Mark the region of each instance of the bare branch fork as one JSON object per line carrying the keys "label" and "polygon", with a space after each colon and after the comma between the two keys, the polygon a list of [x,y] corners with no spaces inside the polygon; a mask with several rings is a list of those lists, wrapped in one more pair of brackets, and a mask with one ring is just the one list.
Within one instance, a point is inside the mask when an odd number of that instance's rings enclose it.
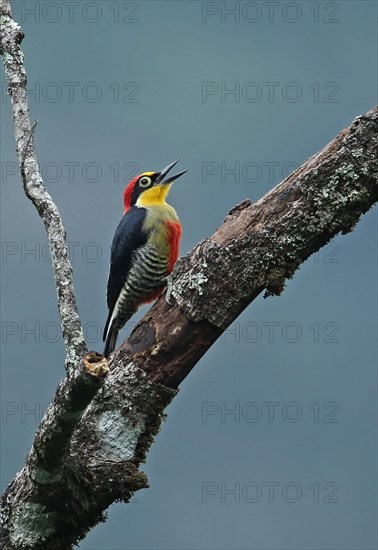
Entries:
{"label": "bare branch fork", "polygon": [[13,21],[8,0],[3,0],[1,11],[0,45],[12,103],[17,152],[26,195],[32,200],[45,224],[50,247],[66,353],[67,378],[59,385],[54,399],[42,421],[24,467],[14,478],[1,500],[0,547],[7,550],[44,549],[65,550],[84,537],[89,529],[104,518],[104,511],[116,500],[128,501],[134,491],[148,486],[146,476],[138,470],[164,418],[164,409],[176,395],[179,384],[219,336],[260,293],[279,296],[286,282],[306,259],[339,233],[348,233],[378,198],[377,184],[378,110],[374,109],[359,117],[330,143],[256,203],[245,201],[231,210],[223,223],[213,236],[199,243],[175,271],[172,293],[176,303],[172,306],[162,297],[145,316],[119,350],[113,354],[110,364],[98,354],[87,352],[76,304],[65,233],[58,210],[46,190],[38,170],[33,138],[35,126],[30,127],[26,89],[26,75],[20,46],[23,36],[20,26]]}

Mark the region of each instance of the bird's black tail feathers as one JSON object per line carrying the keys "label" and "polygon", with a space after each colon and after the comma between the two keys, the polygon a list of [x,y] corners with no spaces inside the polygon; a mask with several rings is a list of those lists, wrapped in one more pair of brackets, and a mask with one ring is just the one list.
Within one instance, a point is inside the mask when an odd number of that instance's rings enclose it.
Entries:
{"label": "bird's black tail feathers", "polygon": [[[137,308],[134,303],[128,303],[126,308],[124,310],[121,324],[115,319],[112,320],[112,310],[109,310],[108,317],[105,326],[103,334],[103,341],[105,341],[105,345],[103,354],[106,358],[114,351],[119,331],[124,325],[132,316],[137,310]],[[119,328],[113,328],[115,323]]]}
{"label": "bird's black tail feathers", "polygon": [[111,326],[108,331],[106,338],[104,349],[103,353],[104,357],[107,357],[114,351],[119,331],[115,329]]}

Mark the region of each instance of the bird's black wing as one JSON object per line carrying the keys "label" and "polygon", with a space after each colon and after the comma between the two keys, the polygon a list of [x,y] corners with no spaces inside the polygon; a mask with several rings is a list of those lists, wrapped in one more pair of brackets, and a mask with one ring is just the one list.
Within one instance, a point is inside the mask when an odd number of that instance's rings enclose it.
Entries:
{"label": "bird's black wing", "polygon": [[107,288],[107,302],[109,310],[109,320],[122,288],[131,267],[132,255],[137,249],[146,244],[148,235],[144,232],[142,227],[147,213],[146,208],[132,207],[122,218],[115,232],[112,244],[111,251],[110,267]]}

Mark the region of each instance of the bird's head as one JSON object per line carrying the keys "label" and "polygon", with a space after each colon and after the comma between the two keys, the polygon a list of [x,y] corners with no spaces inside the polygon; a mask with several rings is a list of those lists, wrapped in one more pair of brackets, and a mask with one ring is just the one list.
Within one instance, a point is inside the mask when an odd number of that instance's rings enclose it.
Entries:
{"label": "bird's head", "polygon": [[179,173],[166,179],[168,172],[177,164],[178,160],[169,165],[159,172],[145,172],[137,176],[129,183],[124,192],[124,201],[125,213],[133,206],[137,204],[139,206],[146,206],[163,204],[171,186],[172,182],[185,173],[186,173],[186,170]]}

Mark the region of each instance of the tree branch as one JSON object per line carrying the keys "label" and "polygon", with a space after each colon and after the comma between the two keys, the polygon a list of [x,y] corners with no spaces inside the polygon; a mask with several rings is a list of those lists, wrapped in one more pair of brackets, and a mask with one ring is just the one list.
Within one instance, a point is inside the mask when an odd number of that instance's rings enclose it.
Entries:
{"label": "tree branch", "polygon": [[82,357],[86,351],[76,305],[64,229],[57,209],[44,187],[38,170],[28,112],[25,74],[20,46],[23,35],[22,30],[12,19],[8,0],[4,0],[1,13],[1,47],[12,103],[18,157],[26,194],[35,205],[45,224],[51,249],[58,301],[67,353],[66,365],[69,376],[59,386],[54,399],[42,421],[24,468],[17,474],[1,499],[0,547],[9,550],[66,550],[81,539],[92,526],[103,519],[107,507],[116,500],[128,501],[135,490],[149,486],[145,475],[138,469],[162,423],[165,408],[176,395],[179,384],[230,323],[264,290],[267,296],[281,293],[287,280],[305,260],[337,234],[350,232],[359,219],[377,200],[377,182],[378,110],[374,109],[356,120],[329,144],[255,204],[245,201],[231,210],[225,221],[212,237],[201,242],[178,268],[172,292],[177,303],[170,307],[162,297],[141,321],[126,342],[111,356],[109,376],[106,361],[99,355],[87,355],[82,364]]}
{"label": "tree branch", "polygon": [[[172,290],[177,302],[172,308],[162,296],[136,327],[129,338],[113,355],[109,364],[111,371],[107,377],[102,391],[98,392],[84,413],[73,435],[69,454],[62,466],[62,476],[53,482],[54,491],[46,493],[32,481],[26,466],[15,478],[3,497],[3,548],[12,549],[27,548],[64,549],[83,538],[89,529],[104,518],[103,513],[114,500],[128,501],[135,490],[149,486],[145,477],[138,469],[161,425],[165,408],[174,397],[178,386],[211,345],[248,304],[265,289],[267,296],[281,293],[285,282],[305,260],[337,234],[350,232],[363,213],[367,211],[378,198],[376,149],[378,144],[378,109],[373,109],[344,130],[329,144],[255,204],[245,201],[232,209],[222,225],[211,238],[199,243],[178,269]],[[43,427],[39,438],[43,441]],[[21,545],[26,539],[29,546]]]}
{"label": "tree branch", "polygon": [[31,450],[27,459],[28,476],[34,481],[42,485],[50,485],[62,480],[64,463],[66,459],[73,433],[86,408],[92,400],[99,388],[103,385],[104,379],[109,371],[107,360],[100,355],[92,352],[84,357],[81,370],[72,378],[66,378],[58,387],[53,401],[48,408],[39,427]]}
{"label": "tree branch", "polygon": [[12,524],[15,529],[10,540],[3,541],[4,527],[7,523],[7,498],[1,510],[1,524],[0,539],[4,548],[15,547],[26,548],[28,543],[33,543],[33,533],[37,529],[40,542],[49,530],[47,518],[54,516],[40,502],[51,504],[60,492],[59,487],[63,481],[63,467],[69,451],[71,438],[86,408],[102,385],[105,377],[109,371],[106,360],[93,354],[88,354],[83,358],[87,350],[77,309],[65,231],[57,208],[44,186],[39,172],[34,145],[35,122],[31,128],[28,112],[27,81],[20,44],[24,36],[21,28],[12,18],[9,0],[3,0],[0,13],[0,49],[8,82],[8,92],[11,97],[16,147],[25,193],[35,206],[44,223],[48,238],[57,293],[58,304],[66,352],[65,362],[67,377],[58,387],[54,400],[48,409],[41,423],[23,469],[14,479],[22,482],[21,496],[16,495],[21,507],[12,509]]}
{"label": "tree branch", "polygon": [[0,49],[8,82],[8,92],[11,98],[16,147],[25,192],[36,208],[45,225],[51,254],[52,267],[56,284],[58,304],[64,341],[66,349],[66,368],[69,375],[73,376],[80,367],[81,360],[87,351],[82,328],[78,313],[72,277],[72,272],[65,232],[58,209],[44,186],[39,170],[34,145],[35,122],[32,128],[30,124],[27,91],[27,78],[23,63],[23,54],[21,48],[21,43],[24,35],[20,26],[13,20],[9,0],[3,0],[0,13],[1,22],[0,29]]}
{"label": "tree branch", "polygon": [[172,292],[180,309],[168,307],[162,298],[139,324],[119,353],[128,355],[155,382],[176,388],[196,363],[219,336],[264,289],[266,296],[281,294],[287,279],[291,278],[302,263],[339,233],[345,234],[351,231],[360,218],[377,200],[378,158],[378,109],[374,108],[365,115],[357,118],[350,127],[344,130],[331,142],[257,202],[245,201],[231,210],[223,224],[212,237],[200,243],[178,270]]}

